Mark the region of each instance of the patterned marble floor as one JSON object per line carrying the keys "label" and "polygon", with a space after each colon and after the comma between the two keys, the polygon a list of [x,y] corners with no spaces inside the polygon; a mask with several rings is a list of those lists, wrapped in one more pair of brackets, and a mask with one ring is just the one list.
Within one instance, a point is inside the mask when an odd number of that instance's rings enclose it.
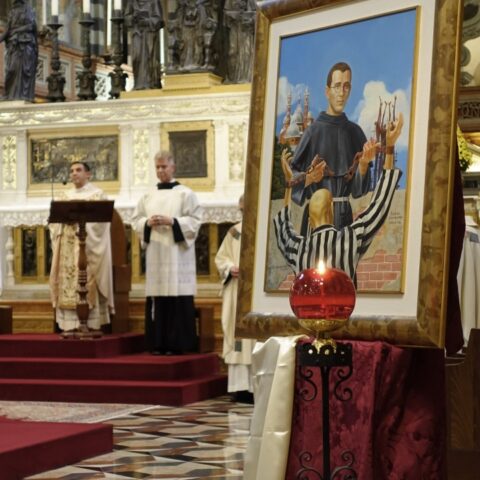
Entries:
{"label": "patterned marble floor", "polygon": [[241,480],[243,476],[243,456],[245,451],[253,408],[251,405],[236,403],[226,396],[215,399],[196,403],[181,408],[157,406],[141,411],[109,420],[114,426],[114,449],[112,453],[92,458],[75,465],[28,477],[29,480],[73,480],[108,479],[216,479]]}

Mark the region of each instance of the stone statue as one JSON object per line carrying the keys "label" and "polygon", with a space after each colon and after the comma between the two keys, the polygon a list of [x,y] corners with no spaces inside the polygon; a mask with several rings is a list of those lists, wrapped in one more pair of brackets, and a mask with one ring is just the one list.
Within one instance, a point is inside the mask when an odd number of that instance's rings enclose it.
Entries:
{"label": "stone statue", "polygon": [[217,30],[218,23],[215,18],[211,15],[207,14],[203,23],[203,33],[203,68],[209,71],[214,70],[215,66],[213,61],[214,55],[213,42],[214,36]]}
{"label": "stone statue", "polygon": [[251,81],[253,64],[255,17],[256,13],[254,0],[226,0],[224,10],[224,19],[228,34],[228,51],[227,74],[227,82],[232,83],[246,83]]}
{"label": "stone statue", "polygon": [[175,11],[169,15],[168,30],[168,71],[172,73],[178,71],[187,73],[192,72],[213,71],[215,67],[214,37],[217,31],[218,6],[215,0],[179,0]]}
{"label": "stone statue", "polygon": [[35,16],[32,9],[26,0],[14,0],[13,5],[9,11],[6,30],[0,36],[0,43],[5,41],[6,45],[5,68],[5,93],[4,100],[22,100],[33,101],[35,97],[35,85],[38,56],[37,31]]}
{"label": "stone statue", "polygon": [[181,70],[186,71],[191,71],[199,68],[202,63],[202,52],[203,46],[201,28],[201,12],[197,4],[196,0],[186,0],[182,13],[183,20],[182,29],[182,49],[180,58],[181,66]]}
{"label": "stone statue", "polygon": [[179,33],[179,24],[178,20],[174,15],[170,15],[170,17],[167,23],[167,72],[174,73],[178,70],[180,61],[179,58],[180,53],[179,52],[180,45],[178,31]]}
{"label": "stone statue", "polygon": [[134,77],[134,90],[152,89],[161,88],[161,72],[159,31],[164,25],[162,6],[160,0],[128,0],[125,15],[126,26],[131,29],[131,51],[132,65]]}

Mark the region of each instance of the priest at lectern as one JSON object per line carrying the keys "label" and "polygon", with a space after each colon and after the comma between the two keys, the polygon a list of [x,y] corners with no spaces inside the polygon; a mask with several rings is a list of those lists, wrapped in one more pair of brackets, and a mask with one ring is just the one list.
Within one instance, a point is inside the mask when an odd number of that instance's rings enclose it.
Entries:
{"label": "priest at lectern", "polygon": [[[80,324],[77,314],[76,307],[78,300],[78,267],[79,241],[76,234],[78,229],[78,224],[66,224],[53,223],[49,224],[52,246],[52,262],[50,276],[50,286],[52,303],[56,313],[56,320],[61,330],[65,332],[73,332],[78,329]],[[93,330],[99,330],[102,325],[110,323],[110,313],[114,314],[114,306],[110,230],[110,223],[87,223],[86,251],[87,261],[87,301],[89,306],[88,327]],[[70,167],[70,179],[75,187],[64,192],[59,200],[103,200],[107,198],[103,191],[89,182],[91,174],[89,164],[82,162],[73,162]]]}

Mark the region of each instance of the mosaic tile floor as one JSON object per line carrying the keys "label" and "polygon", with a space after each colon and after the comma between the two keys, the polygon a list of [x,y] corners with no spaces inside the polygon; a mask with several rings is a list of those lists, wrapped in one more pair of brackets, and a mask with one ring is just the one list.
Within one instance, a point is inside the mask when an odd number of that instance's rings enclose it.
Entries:
{"label": "mosaic tile floor", "polygon": [[233,402],[227,396],[196,403],[181,408],[157,406],[135,413],[118,417],[107,421],[114,425],[114,449],[112,453],[92,458],[78,464],[29,477],[28,480],[153,479],[216,479],[241,480],[243,476],[243,456],[246,448],[253,406]]}

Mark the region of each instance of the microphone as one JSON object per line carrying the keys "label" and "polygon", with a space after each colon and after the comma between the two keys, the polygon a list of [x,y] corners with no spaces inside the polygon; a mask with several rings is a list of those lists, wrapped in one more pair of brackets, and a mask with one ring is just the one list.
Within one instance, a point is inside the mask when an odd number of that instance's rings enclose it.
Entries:
{"label": "microphone", "polygon": [[69,165],[67,161],[65,164],[65,170],[62,176],[63,176],[63,179],[61,183],[65,186],[69,182],[70,176],[69,169]]}
{"label": "microphone", "polygon": [[51,187],[51,201],[55,200],[54,199],[54,165],[52,161],[50,165]]}
{"label": "microphone", "polygon": [[49,225],[50,221],[50,220],[52,208],[54,201],[54,166],[53,161],[51,161],[50,165],[50,169],[51,193],[51,198],[50,213],[48,217],[47,222]]}

